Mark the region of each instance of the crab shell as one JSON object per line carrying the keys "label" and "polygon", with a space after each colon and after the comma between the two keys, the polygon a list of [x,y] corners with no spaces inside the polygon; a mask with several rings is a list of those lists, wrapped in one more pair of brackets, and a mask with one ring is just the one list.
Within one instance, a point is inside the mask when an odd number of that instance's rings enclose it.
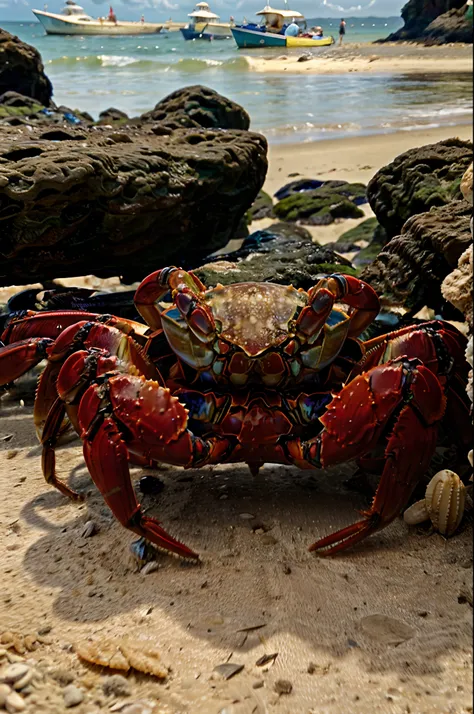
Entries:
{"label": "crab shell", "polygon": [[425,493],[425,499],[417,502],[405,511],[404,516],[405,522],[412,525],[430,519],[434,528],[447,537],[451,536],[458,528],[463,516],[465,505],[466,490],[464,485],[457,474],[447,469],[436,473],[429,483]]}

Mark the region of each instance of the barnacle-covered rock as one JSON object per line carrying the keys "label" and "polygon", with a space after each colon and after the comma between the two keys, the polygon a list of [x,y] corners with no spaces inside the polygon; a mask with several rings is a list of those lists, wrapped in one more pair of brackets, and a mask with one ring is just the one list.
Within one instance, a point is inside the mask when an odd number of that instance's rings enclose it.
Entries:
{"label": "barnacle-covered rock", "polygon": [[263,184],[267,168],[266,141],[262,136],[247,132],[181,128],[165,138],[156,136],[147,128],[128,128],[126,143],[115,129],[81,127],[64,131],[2,127],[0,133],[0,285],[29,283],[53,278],[94,273],[100,277],[119,275],[129,281],[141,280],[152,268],[170,263],[189,265],[228,242]]}
{"label": "barnacle-covered rock", "polygon": [[461,198],[460,187],[461,178],[472,161],[473,142],[452,138],[447,140],[413,149],[400,155],[392,162],[378,171],[370,181],[367,187],[367,194],[371,207],[380,223],[385,229],[389,238],[399,235],[405,222],[412,216],[428,211],[433,207],[440,207]]}
{"label": "barnacle-covered rock", "polygon": [[148,122],[154,122],[172,129],[187,127],[188,128],[198,127],[207,128],[236,129],[247,130],[250,125],[250,118],[246,111],[239,105],[209,88],[201,85],[195,85],[178,89],[157,103],[153,110],[142,114],[140,120]]}
{"label": "barnacle-covered rock", "polygon": [[36,100],[39,105],[49,106],[52,95],[52,84],[44,72],[44,67],[39,52],[33,47],[22,41],[17,37],[0,28],[0,95],[10,91],[25,95]]}
{"label": "barnacle-covered rock", "polygon": [[425,498],[417,502],[404,512],[404,521],[412,525],[430,519],[434,528],[442,534],[449,537],[456,531],[460,524],[464,513],[466,490],[464,485],[457,474],[452,471],[446,469],[437,473],[430,481],[426,489]]}
{"label": "barnacle-covered rock", "polygon": [[426,305],[438,311],[445,305],[440,287],[442,281],[457,265],[459,259],[471,242],[470,224],[471,208],[470,204],[463,200],[455,200],[446,205],[412,217],[404,225],[400,235],[393,238],[386,244],[373,262],[364,269],[360,277],[369,282],[379,295],[384,305],[402,306],[415,312]]}

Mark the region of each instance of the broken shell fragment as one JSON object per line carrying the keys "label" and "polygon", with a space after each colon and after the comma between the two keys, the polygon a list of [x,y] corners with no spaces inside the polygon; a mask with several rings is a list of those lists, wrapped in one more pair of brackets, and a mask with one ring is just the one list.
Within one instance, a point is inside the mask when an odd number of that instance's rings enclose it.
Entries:
{"label": "broken shell fragment", "polygon": [[465,487],[457,474],[446,469],[437,473],[428,484],[425,494],[425,498],[417,502],[405,511],[403,516],[406,523],[413,525],[430,519],[434,528],[447,537],[451,536],[457,529],[462,519],[465,507],[466,491]]}

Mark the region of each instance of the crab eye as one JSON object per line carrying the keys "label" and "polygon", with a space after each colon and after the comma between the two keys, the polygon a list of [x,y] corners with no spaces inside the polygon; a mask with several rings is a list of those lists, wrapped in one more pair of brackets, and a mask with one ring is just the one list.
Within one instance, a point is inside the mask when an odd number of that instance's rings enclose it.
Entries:
{"label": "crab eye", "polygon": [[186,317],[191,313],[195,305],[193,297],[191,294],[184,292],[179,292],[175,298],[175,303],[182,315]]}

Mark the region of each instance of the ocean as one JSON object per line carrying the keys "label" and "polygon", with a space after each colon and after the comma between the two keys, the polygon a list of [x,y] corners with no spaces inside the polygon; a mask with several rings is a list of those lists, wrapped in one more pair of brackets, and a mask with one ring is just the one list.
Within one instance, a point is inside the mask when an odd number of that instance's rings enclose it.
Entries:
{"label": "ocean", "polygon": [[[472,75],[442,75],[416,75],[353,74],[335,75],[277,75],[252,72],[233,40],[185,42],[180,33],[137,37],[73,37],[47,36],[39,23],[5,23],[1,26],[34,46],[41,52],[47,73],[53,83],[55,103],[86,111],[96,118],[102,110],[115,106],[133,117],[148,110],[169,93],[185,85],[203,84],[216,90],[244,106],[251,116],[253,130],[263,132],[272,143],[296,142],[372,134],[467,123],[472,119]],[[400,27],[401,18],[347,18],[347,42],[367,42],[386,36]],[[327,34],[337,35],[338,19],[308,19],[308,25],[320,24]],[[282,51],[269,49],[264,54],[282,55]],[[255,50],[258,57],[263,50]]]}

